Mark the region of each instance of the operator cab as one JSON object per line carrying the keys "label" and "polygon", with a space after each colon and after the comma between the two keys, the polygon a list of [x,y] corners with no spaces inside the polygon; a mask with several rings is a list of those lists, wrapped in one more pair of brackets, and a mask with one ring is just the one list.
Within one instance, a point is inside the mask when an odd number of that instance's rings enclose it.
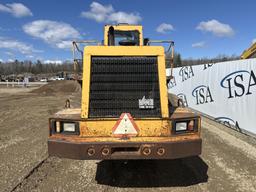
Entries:
{"label": "operator cab", "polygon": [[104,32],[104,45],[107,46],[142,46],[143,44],[142,27],[143,26],[139,25],[120,24],[116,25],[105,25]]}

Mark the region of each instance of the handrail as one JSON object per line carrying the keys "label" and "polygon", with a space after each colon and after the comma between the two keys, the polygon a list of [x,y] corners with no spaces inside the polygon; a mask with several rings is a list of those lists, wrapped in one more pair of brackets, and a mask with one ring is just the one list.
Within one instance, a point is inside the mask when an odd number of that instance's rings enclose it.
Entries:
{"label": "handrail", "polygon": [[[99,45],[102,43],[97,40],[76,40],[78,41],[73,41],[72,44],[73,59],[74,63],[74,68],[76,79],[77,77],[77,67],[79,59],[76,58],[76,51],[78,51],[81,55],[81,56],[82,59],[79,60],[83,60],[83,51],[79,48],[79,44],[95,44]],[[171,51],[171,58],[170,62],[171,70],[171,74],[168,78],[169,80],[173,78],[174,59],[174,41],[170,40],[148,40],[147,45],[149,45],[155,43],[169,43],[169,46],[166,52],[167,53]]]}
{"label": "handrail", "polygon": [[[77,68],[79,60],[82,60],[83,62],[83,51],[79,48],[79,44],[96,44],[100,45],[100,42],[96,40],[75,40],[77,41],[72,41],[72,50],[74,65],[75,79],[77,80],[78,75],[77,74]],[[76,56],[76,51],[78,51],[81,55],[81,59],[77,59]]]}
{"label": "handrail", "polygon": [[174,62],[174,41],[170,40],[149,40],[147,43],[147,45],[150,45],[152,43],[169,43],[169,46],[166,52],[166,53],[170,52],[171,49],[171,58],[170,62],[171,70],[171,74],[168,78],[167,76],[168,80],[169,80],[173,78],[173,74]]}

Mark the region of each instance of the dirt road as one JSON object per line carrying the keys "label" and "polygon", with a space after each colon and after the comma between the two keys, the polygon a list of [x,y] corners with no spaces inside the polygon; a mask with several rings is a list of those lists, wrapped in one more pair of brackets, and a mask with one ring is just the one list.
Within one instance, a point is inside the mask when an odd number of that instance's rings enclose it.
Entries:
{"label": "dirt road", "polygon": [[202,127],[203,147],[203,151],[202,156],[176,160],[148,161],[83,161],[55,158],[47,156],[47,145],[46,145],[48,130],[47,129],[48,124],[47,119],[49,115],[63,108],[65,99],[70,98],[71,104],[78,105],[79,93],[73,94],[65,91],[58,93],[51,94],[52,91],[42,90],[44,91],[31,93],[20,91],[10,93],[6,92],[0,96],[0,187],[0,191],[54,191],[58,192],[67,191],[166,191],[223,191],[227,192],[240,191],[246,191],[251,192],[256,191],[256,140],[247,136],[241,134],[226,127],[204,118]]}

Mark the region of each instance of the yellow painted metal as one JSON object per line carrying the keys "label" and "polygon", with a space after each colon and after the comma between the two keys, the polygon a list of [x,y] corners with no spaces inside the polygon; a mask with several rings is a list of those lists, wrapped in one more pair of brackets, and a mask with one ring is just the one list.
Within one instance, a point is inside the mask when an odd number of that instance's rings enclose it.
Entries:
{"label": "yellow painted metal", "polygon": [[158,65],[159,83],[160,96],[161,106],[161,110],[162,116],[163,118],[168,117],[169,117],[168,98],[168,95],[166,81],[165,60],[165,56],[163,55],[159,55],[158,58]]}
{"label": "yellow painted metal", "polygon": [[88,46],[84,48],[84,52],[83,75],[83,86],[82,91],[81,118],[88,118],[89,104],[90,79],[91,60],[91,56],[158,56],[158,67],[159,79],[160,97],[161,109],[162,117],[169,117],[168,100],[166,80],[164,52],[164,48],[161,46]]}
{"label": "yellow painted metal", "polygon": [[[165,66],[165,61],[164,48],[160,46],[101,46],[87,46],[84,50],[84,60],[83,83],[82,96],[81,117],[85,119],[88,118],[89,104],[90,78],[91,60],[91,56],[158,56],[158,65],[159,81],[160,95],[161,109],[162,117],[167,118],[169,117],[168,104],[168,99],[166,83]],[[80,122],[80,130],[81,136],[112,136],[112,129],[117,121],[119,119],[99,119],[101,120],[83,121]],[[140,130],[138,137],[139,136],[170,136],[171,126],[170,122],[168,120],[156,119],[144,119],[142,120],[135,120],[136,123]]]}
{"label": "yellow painted metal", "polygon": [[109,27],[113,26],[114,30],[126,31],[132,31],[136,30],[139,31],[140,37],[139,35],[140,46],[144,45],[143,44],[143,27],[140,25],[126,25],[128,24],[124,25],[121,24],[117,25],[105,25],[104,30],[104,45],[107,46],[108,44],[108,35]]}
{"label": "yellow painted metal", "polygon": [[91,55],[85,52],[84,51],[83,68],[83,77],[82,92],[81,109],[81,118],[88,118],[89,98],[90,88],[90,81],[91,67],[90,62],[91,64]]}
{"label": "yellow painted metal", "polygon": [[241,58],[242,59],[247,59],[251,58],[256,57],[256,43],[254,43],[254,44],[242,53]]}
{"label": "yellow painted metal", "polygon": [[[80,133],[79,137],[112,137],[112,129],[118,121],[118,118],[94,118],[80,119],[81,112],[80,108],[74,108],[72,109],[65,109],[55,114],[55,118],[59,119],[71,119],[79,122],[80,128]],[[160,137],[179,136],[183,134],[175,135],[172,134],[172,123],[171,119],[181,118],[186,119],[194,119],[196,115],[187,108],[181,108],[179,107],[173,112],[171,117],[166,119],[158,118],[134,118],[135,123],[139,128],[139,137]],[[189,136],[197,134],[196,135],[200,136],[201,128],[201,118],[197,115],[196,118],[198,121],[198,132],[186,133],[185,135]]]}
{"label": "yellow painted metal", "polygon": [[[111,137],[112,135],[112,130],[116,123],[117,123],[118,119],[113,119],[111,120],[104,120],[80,121],[80,136],[83,137],[97,136],[104,137]],[[170,126],[171,128],[170,121],[166,120],[156,119],[141,119],[139,120],[134,120],[139,129],[139,134],[137,135],[141,137],[148,136],[160,136],[158,137],[165,136],[169,136],[171,135],[170,130],[171,132]]]}

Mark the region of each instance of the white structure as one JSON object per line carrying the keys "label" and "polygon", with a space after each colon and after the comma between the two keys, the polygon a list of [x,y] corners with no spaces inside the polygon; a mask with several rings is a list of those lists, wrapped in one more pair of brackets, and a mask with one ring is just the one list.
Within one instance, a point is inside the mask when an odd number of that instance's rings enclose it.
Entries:
{"label": "white structure", "polygon": [[[188,66],[180,68],[175,68],[173,72],[174,79],[169,82],[168,87],[168,91],[177,95],[182,99],[187,106],[213,117],[218,121],[240,130],[245,130],[256,135],[256,63],[256,59],[249,59],[247,60],[241,60],[217,63],[212,63],[194,66]],[[171,71],[167,68],[167,76]]]}

